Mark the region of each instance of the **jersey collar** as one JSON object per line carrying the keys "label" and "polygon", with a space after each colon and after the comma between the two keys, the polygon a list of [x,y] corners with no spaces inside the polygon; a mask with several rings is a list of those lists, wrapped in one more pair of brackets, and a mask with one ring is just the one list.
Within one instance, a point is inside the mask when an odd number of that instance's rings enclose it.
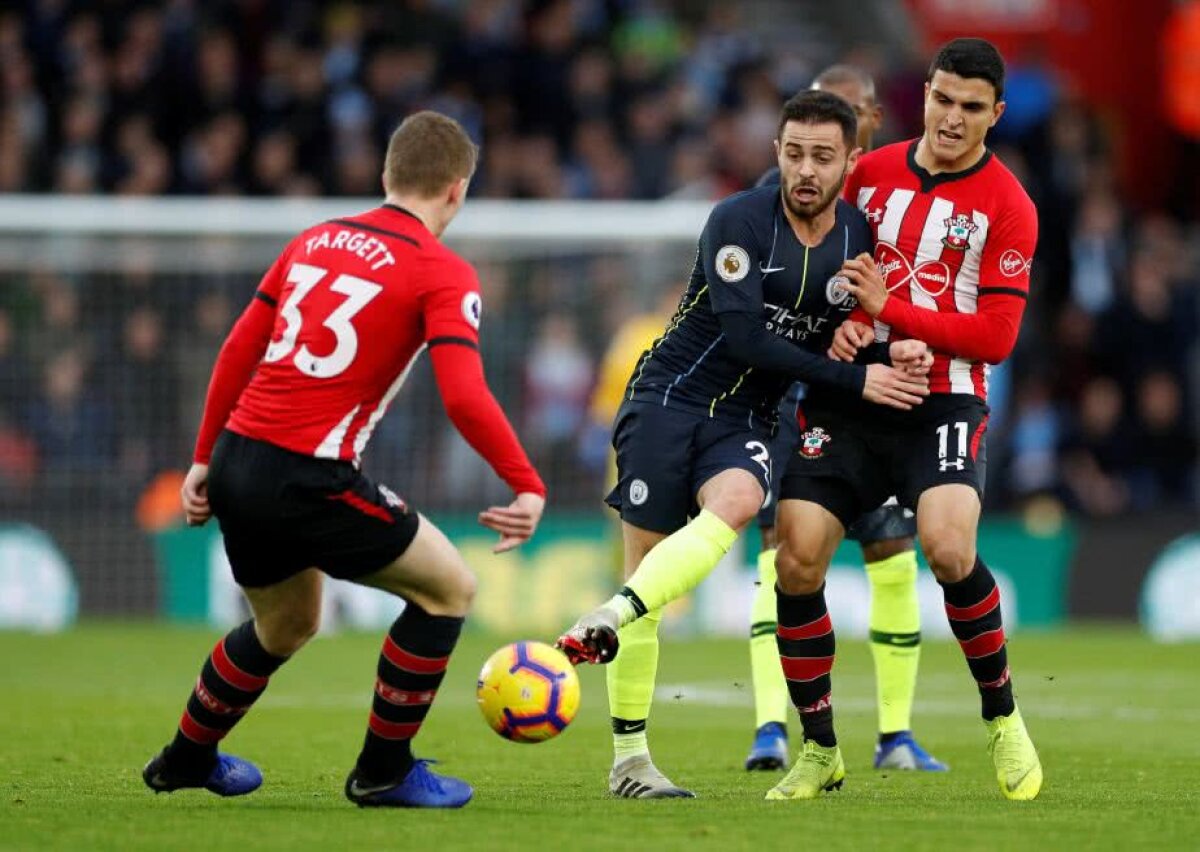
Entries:
{"label": "jersey collar", "polygon": [[412,218],[423,226],[424,224],[418,216],[409,210],[399,205],[388,203],[381,204],[382,208],[397,212]]}
{"label": "jersey collar", "polygon": [[945,183],[970,177],[986,166],[994,155],[990,149],[985,149],[985,153],[975,164],[964,170],[956,172],[943,172],[936,174],[931,174],[917,162],[916,155],[920,137],[911,141],[906,155],[908,167],[919,180],[922,192],[929,193],[935,188]]}

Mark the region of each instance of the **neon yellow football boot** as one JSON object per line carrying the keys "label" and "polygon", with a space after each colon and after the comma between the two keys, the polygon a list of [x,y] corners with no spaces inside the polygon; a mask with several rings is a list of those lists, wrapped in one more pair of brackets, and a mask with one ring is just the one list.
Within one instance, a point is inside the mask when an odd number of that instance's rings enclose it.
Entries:
{"label": "neon yellow football boot", "polygon": [[1001,791],[1006,798],[1017,801],[1026,801],[1034,799],[1040,791],[1043,780],[1043,772],[1038,755],[1018,709],[1014,708],[1011,715],[998,717],[986,723],[989,731],[988,750],[992,757]]}
{"label": "neon yellow football boot", "polygon": [[817,798],[821,792],[839,789],[842,785],[846,774],[843,759],[839,747],[823,747],[810,740],[805,740],[800,755],[792,768],[784,778],[765,795],[767,800],[783,800],[792,799],[807,800]]}

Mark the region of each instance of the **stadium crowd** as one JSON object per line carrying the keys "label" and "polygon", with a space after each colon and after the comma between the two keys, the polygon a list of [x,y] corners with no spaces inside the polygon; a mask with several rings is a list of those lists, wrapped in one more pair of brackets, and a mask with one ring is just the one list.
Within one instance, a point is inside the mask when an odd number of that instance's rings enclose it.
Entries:
{"label": "stadium crowd", "polygon": [[[0,192],[136,195],[376,195],[386,134],[411,109],[433,108],[458,118],[483,146],[473,196],[510,199],[714,199],[749,186],[770,166],[779,104],[826,63],[842,57],[874,72],[887,119],[881,142],[914,136],[920,126],[921,67],[866,48],[764,50],[730,5],[591,0],[366,3],[188,2],[94,4],[30,0],[0,14]],[[1042,226],[1030,307],[1015,358],[994,373],[988,499],[1006,507],[1044,496],[1095,517],[1197,503],[1200,271],[1196,221],[1129,206],[1114,169],[1114,139],[1094,111],[1043,69],[1014,67],[1010,114],[996,131],[997,151],[1037,201]],[[32,488],[93,476],[141,487],[164,468],[184,466],[215,348],[255,282],[218,275],[161,276],[133,261],[121,275],[71,275],[51,270],[0,276],[0,495],[27,500]],[[499,393],[512,407],[558,506],[597,507],[600,475],[579,448],[588,428],[588,402],[604,345],[638,302],[620,291],[633,276],[621,258],[593,257],[576,261],[481,264],[491,328],[507,328],[484,346]],[[468,458],[422,419],[397,412],[378,452],[401,458],[418,439],[442,448],[427,463],[435,501],[473,506],[479,487],[454,461]],[[657,282],[671,288],[688,272],[691,255],[679,255],[676,279]]]}

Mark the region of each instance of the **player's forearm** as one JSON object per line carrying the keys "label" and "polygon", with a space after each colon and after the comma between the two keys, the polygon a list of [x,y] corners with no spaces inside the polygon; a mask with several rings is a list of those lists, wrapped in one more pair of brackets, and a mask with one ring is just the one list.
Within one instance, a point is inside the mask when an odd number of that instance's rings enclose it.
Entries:
{"label": "player's forearm", "polygon": [[431,355],[440,395],[450,420],[469,445],[484,458],[502,480],[516,493],[533,493],[545,496],[546,487],[530,462],[511,425],[487,386],[478,352],[465,346],[445,345],[432,348]]}
{"label": "player's forearm", "polygon": [[734,313],[723,313],[718,316],[730,350],[735,357],[752,367],[786,374],[798,380],[861,393],[866,377],[865,367],[831,360],[824,355],[810,352],[779,338],[763,327],[761,318],[752,314]]}
{"label": "player's forearm", "polygon": [[206,396],[203,414],[192,459],[197,463],[208,464],[213,446],[258,365],[269,342],[275,311],[256,298],[241,316],[223,345],[217,358]]}
{"label": "player's forearm", "polygon": [[1008,357],[1015,345],[1026,300],[1011,296],[986,296],[981,296],[980,311],[974,314],[941,313],[911,305],[896,298],[888,298],[878,318],[905,336],[922,340],[935,350],[957,357],[994,364],[999,363]]}

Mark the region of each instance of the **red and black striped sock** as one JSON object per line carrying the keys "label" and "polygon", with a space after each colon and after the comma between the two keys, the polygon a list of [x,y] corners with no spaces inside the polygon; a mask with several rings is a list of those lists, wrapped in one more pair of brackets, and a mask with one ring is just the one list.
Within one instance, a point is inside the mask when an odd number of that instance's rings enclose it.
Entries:
{"label": "red and black striped sock", "polygon": [[288,658],[273,656],[264,649],[255,632],[254,623],[252,619],[235,628],[217,643],[204,665],[181,718],[175,738],[166,751],[168,763],[182,774],[205,776],[210,772],[216,758],[218,744],[245,714],[266,688],[269,678]]}
{"label": "red and black striped sock", "polygon": [[835,638],[824,595],[825,587],[810,595],[787,595],[777,587],[777,644],[791,699],[800,716],[805,738],[827,748],[836,745],[831,700],[831,673],[835,652]]}
{"label": "red and black striped sock", "polygon": [[966,578],[954,583],[941,583],[950,626],[962,649],[981,696],[983,718],[987,720],[1013,713],[1014,703],[1000,601],[1000,593],[993,576],[978,556],[973,570]]}
{"label": "red and black striped sock", "polygon": [[392,626],[384,643],[378,666],[374,698],[364,745],[357,762],[358,773],[365,783],[384,784],[403,779],[413,762],[410,741],[417,733],[431,706],[464,623],[463,617],[432,616],[411,602]]}

